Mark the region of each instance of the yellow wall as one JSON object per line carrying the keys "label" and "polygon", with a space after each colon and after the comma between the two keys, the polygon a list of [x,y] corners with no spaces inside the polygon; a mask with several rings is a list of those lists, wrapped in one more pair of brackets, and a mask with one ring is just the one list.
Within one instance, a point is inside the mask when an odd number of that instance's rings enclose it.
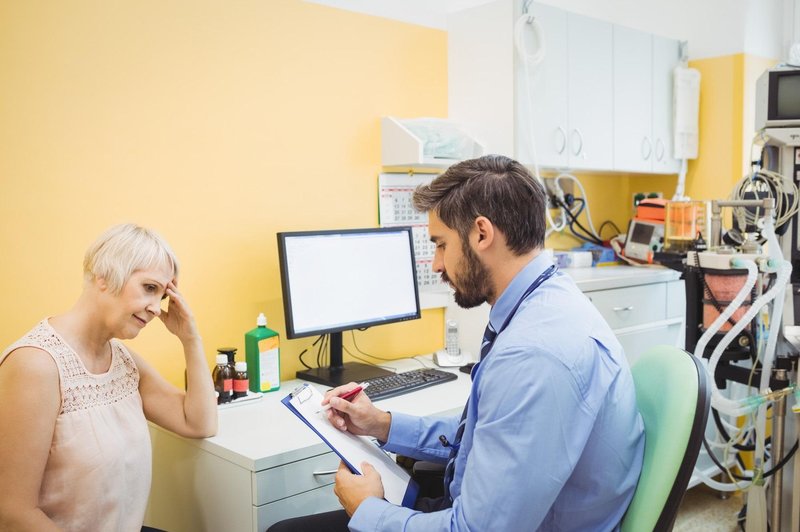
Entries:
{"label": "yellow wall", "polygon": [[[445,32],[292,0],[244,0],[222,3],[209,0],[114,2],[83,0],[61,3],[32,0],[0,3],[0,243],[5,253],[1,265],[0,346],[8,345],[41,318],[67,310],[80,292],[82,252],[95,236],[111,224],[130,220],[158,229],[173,244],[184,268],[179,285],[191,302],[205,339],[209,362],[216,346],[243,347],[242,334],[253,326],[258,312],[266,312],[271,326],[285,336],[274,233],[284,230],[372,226],[377,223],[376,175],[381,171],[379,117],[388,115],[403,117],[446,116],[447,53]],[[701,73],[700,157],[688,164],[687,193],[694,199],[725,198],[746,169],[753,82],[772,62],[740,54],[691,62]],[[630,217],[633,192],[659,190],[669,199],[675,190],[676,176],[579,174],[589,199],[595,226],[612,219],[623,232]],[[391,357],[430,352],[442,346],[442,310],[428,310],[420,320],[357,333],[359,347],[369,353]],[[131,344],[177,385],[182,384],[183,362],[177,342],[155,323]],[[282,358],[284,379],[300,367],[296,356],[311,340],[283,340]],[[550,247],[570,248],[577,242],[559,234],[548,241]]]}
{"label": "yellow wall", "polygon": [[693,61],[690,66],[699,70],[701,74],[699,158],[690,162],[687,177],[687,195],[694,199],[716,199],[727,198],[733,186],[742,176],[742,151],[743,80],[744,54]]}
{"label": "yellow wall", "polygon": [[774,65],[776,61],[744,54],[734,55],[693,61],[689,64],[701,72],[700,124],[699,158],[690,162],[687,179],[687,194],[694,199],[726,199],[735,184],[751,171],[751,151],[751,144],[755,130],[755,82],[763,72]]}
{"label": "yellow wall", "polygon": [[[203,334],[210,362],[216,347],[230,345],[243,349],[243,333],[254,327],[257,314],[265,311],[271,327],[284,334],[275,233],[284,230],[375,226],[377,222],[377,176],[380,170],[380,116],[446,116],[446,36],[444,32],[293,0],[158,0],[127,2],[30,0],[0,3],[0,248],[4,251],[1,265],[0,346],[10,344],[43,317],[68,310],[80,292],[82,252],[106,226],[129,220],[157,229],[171,242],[183,265],[180,287],[192,305]],[[422,319],[356,334],[363,351],[392,357],[430,352],[442,346],[442,310],[431,310]],[[178,386],[183,383],[183,361],[177,341],[156,322],[130,343]],[[297,354],[312,341],[304,338],[282,343],[283,378],[290,378],[298,367]]]}

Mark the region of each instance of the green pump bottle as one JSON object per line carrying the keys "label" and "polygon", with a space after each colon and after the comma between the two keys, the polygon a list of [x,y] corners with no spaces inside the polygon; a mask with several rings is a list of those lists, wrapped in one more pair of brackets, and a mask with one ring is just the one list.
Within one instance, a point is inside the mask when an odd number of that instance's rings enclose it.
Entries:
{"label": "green pump bottle", "polygon": [[280,360],[279,345],[280,341],[278,333],[266,327],[267,320],[264,314],[260,313],[257,319],[257,327],[245,333],[245,352],[249,378],[249,389],[253,392],[266,392],[278,390],[280,386]]}

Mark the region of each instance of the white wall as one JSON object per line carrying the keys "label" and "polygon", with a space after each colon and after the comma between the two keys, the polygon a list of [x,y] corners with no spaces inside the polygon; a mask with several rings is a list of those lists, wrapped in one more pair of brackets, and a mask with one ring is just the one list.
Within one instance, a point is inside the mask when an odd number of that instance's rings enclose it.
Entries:
{"label": "white wall", "polygon": [[688,41],[690,59],[721,56],[744,52],[760,56],[778,58],[780,54],[782,29],[780,13],[784,3],[798,0],[571,0],[539,0],[543,3],[559,7],[563,9],[663,36]]}
{"label": "white wall", "polygon": [[[689,42],[689,55],[691,59],[722,56],[743,52],[762,57],[784,60],[790,42],[798,40],[800,29],[800,0],[535,0],[560,8],[648,32]],[[328,5],[441,29],[446,29],[447,13],[487,2],[492,0],[305,0]]]}

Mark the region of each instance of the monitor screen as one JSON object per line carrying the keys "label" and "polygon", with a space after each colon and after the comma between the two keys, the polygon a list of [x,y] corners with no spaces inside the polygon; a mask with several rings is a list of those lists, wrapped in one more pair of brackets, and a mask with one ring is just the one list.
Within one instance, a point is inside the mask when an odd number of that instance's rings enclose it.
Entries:
{"label": "monitor screen", "polygon": [[794,75],[784,75],[779,77],[777,81],[778,84],[777,89],[776,106],[777,118],[782,119],[795,120],[800,118],[800,71],[792,73]]}
{"label": "monitor screen", "polygon": [[635,243],[643,244],[649,246],[655,228],[653,225],[634,221],[633,231],[630,240]]}
{"label": "monitor screen", "polygon": [[413,239],[410,227],[358,229],[292,232],[278,233],[278,247],[287,338],[294,338],[330,334],[330,367],[298,372],[298,377],[330,385],[362,380],[388,372],[374,366],[352,363],[342,364],[341,332],[350,330],[420,318],[420,311],[413,250]]}
{"label": "monitor screen", "polygon": [[796,121],[800,120],[800,69],[790,69],[788,70],[777,70],[769,72],[768,104],[767,108],[768,112],[768,119],[778,121]]}

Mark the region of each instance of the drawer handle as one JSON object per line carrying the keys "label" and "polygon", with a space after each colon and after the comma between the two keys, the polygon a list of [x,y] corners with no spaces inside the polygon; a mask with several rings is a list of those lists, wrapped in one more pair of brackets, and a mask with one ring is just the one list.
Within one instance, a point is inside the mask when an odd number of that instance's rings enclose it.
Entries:
{"label": "drawer handle", "polygon": [[632,305],[631,306],[621,307],[613,307],[613,309],[612,310],[616,312],[625,311],[631,311],[635,308]]}
{"label": "drawer handle", "polygon": [[336,474],[338,470],[327,470],[323,471],[316,471],[312,472],[313,477],[314,476],[320,476],[327,475]]}

